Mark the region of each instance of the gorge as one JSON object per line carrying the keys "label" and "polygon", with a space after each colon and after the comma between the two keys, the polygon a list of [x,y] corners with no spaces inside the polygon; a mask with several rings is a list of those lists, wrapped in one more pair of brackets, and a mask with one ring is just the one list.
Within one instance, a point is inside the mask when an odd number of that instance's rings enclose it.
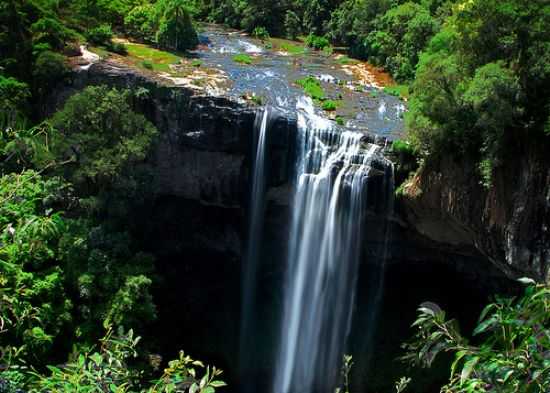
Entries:
{"label": "gorge", "polygon": [[0,0],[0,393],[449,393],[547,393],[550,388],[550,87],[550,3],[524,0],[73,0]]}
{"label": "gorge", "polygon": [[[356,390],[387,389],[400,375],[391,367],[413,317],[399,318],[405,307],[412,311],[422,300],[436,299],[472,325],[480,305],[491,293],[516,290],[509,280],[524,275],[540,277],[540,273],[525,265],[514,271],[490,263],[501,258],[465,241],[452,226],[430,232],[424,221],[433,222],[432,216],[446,214],[435,205],[421,211],[417,199],[399,198],[393,203],[393,178],[390,142],[384,135],[398,130],[402,103],[389,96],[376,97],[371,111],[347,131],[317,113],[312,101],[298,92],[273,88],[273,96],[267,94],[268,109],[260,110],[239,98],[260,80],[260,91],[270,84],[269,71],[232,66],[243,84],[242,72],[266,74],[221,96],[175,85],[111,60],[98,62],[74,74],[70,81],[52,95],[51,108],[59,107],[69,95],[89,85],[144,88],[148,93],[135,103],[162,133],[148,164],[152,168],[154,198],[139,208],[141,219],[133,224],[135,236],[150,245],[148,251],[157,257],[162,285],[154,289],[159,302],[160,321],[171,318],[170,326],[157,325],[167,340],[159,339],[164,354],[172,355],[174,341],[222,366],[228,373],[231,391],[273,390],[282,393],[297,390],[315,392],[336,384],[343,353],[353,353],[359,375],[354,381]],[[444,378],[434,373],[429,379],[419,375],[419,391]],[[220,304],[191,296],[194,291],[209,294],[206,299],[224,299]],[[541,257],[542,270],[548,268],[548,257]],[[396,116],[386,125],[384,116]],[[248,38],[239,37],[237,42],[241,46]],[[232,40],[225,38],[224,45],[231,45]],[[273,68],[281,67],[275,57]],[[239,367],[233,361],[239,353]],[[382,136],[370,132],[380,129]]]}

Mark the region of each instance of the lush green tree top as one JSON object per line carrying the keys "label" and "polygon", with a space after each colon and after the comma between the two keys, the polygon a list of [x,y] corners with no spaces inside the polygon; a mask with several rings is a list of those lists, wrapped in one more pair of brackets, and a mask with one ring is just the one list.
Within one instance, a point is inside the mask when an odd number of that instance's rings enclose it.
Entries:
{"label": "lush green tree top", "polygon": [[532,131],[535,138],[541,137],[549,117],[550,74],[548,64],[550,56],[550,5],[543,2],[533,2],[521,0],[477,0],[458,3],[452,16],[446,21],[444,29],[432,39],[425,52],[421,54],[414,84],[407,121],[411,140],[417,149],[429,158],[441,154],[463,152],[479,157],[482,182],[489,187],[491,183],[491,174],[502,158],[508,140],[520,132]]}

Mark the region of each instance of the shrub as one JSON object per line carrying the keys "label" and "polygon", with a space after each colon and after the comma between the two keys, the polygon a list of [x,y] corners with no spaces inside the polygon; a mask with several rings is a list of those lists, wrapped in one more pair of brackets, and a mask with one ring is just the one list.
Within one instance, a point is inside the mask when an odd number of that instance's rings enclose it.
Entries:
{"label": "shrub", "polygon": [[148,60],[145,60],[141,62],[141,65],[145,68],[151,70],[153,70],[153,64],[152,62]]}
{"label": "shrub", "polygon": [[317,50],[322,50],[330,46],[330,44],[327,38],[321,36],[317,36],[313,34],[309,34],[307,37],[305,42],[307,46]]}
{"label": "shrub", "polygon": [[126,46],[122,43],[117,42],[113,42],[108,46],[108,50],[114,53],[116,53],[124,56],[128,54],[128,51]]}
{"label": "shrub", "polygon": [[392,146],[392,151],[394,154],[407,155],[414,155],[414,151],[415,152],[413,147],[409,142],[397,139],[393,141]]}
{"label": "shrub", "polygon": [[[55,206],[61,204],[69,188],[67,184],[58,178],[46,179],[36,172],[28,169],[20,174],[15,173],[0,177],[0,235],[2,267],[0,277],[2,288],[0,302],[0,316],[2,341],[17,349],[22,358],[40,358],[51,346],[54,340],[72,318],[69,312],[72,306],[65,290],[65,277],[58,263],[61,252],[59,243],[66,227],[65,220],[60,213],[53,210]],[[4,358],[6,347],[1,349],[0,362],[10,361]]]}
{"label": "shrub", "polygon": [[316,78],[312,76],[307,77],[296,81],[297,84],[303,88],[306,93],[312,98],[316,100],[325,100],[325,95],[322,87],[320,81]]}
{"label": "shrub", "polygon": [[86,37],[89,42],[94,45],[103,45],[108,46],[110,43],[113,36],[113,32],[112,31],[111,26],[105,24],[91,29],[86,32]]}
{"label": "shrub", "polygon": [[268,30],[264,27],[260,26],[256,26],[258,27],[255,27],[251,35],[256,38],[263,40],[266,40],[270,38],[270,36]]}
{"label": "shrub", "polygon": [[337,102],[336,102],[332,100],[324,100],[322,104],[322,109],[326,111],[335,111],[337,108]]}
{"label": "shrub", "polygon": [[233,57],[233,61],[237,62],[237,63],[249,65],[252,64],[253,60],[251,56],[244,54],[238,54]]}
{"label": "shrub", "polygon": [[36,372],[32,373],[32,382],[40,391],[57,392],[111,392],[126,393],[130,392],[149,393],[173,392],[190,393],[214,393],[217,388],[225,386],[224,382],[217,379],[223,372],[215,367],[205,367],[202,362],[193,359],[181,351],[178,358],[169,362],[161,378],[147,383],[141,383],[140,378],[144,372],[131,366],[138,356],[137,347],[141,337],[135,337],[132,329],[125,333],[121,331],[116,334],[110,328],[104,338],[100,339],[101,344],[97,350],[90,348],[78,354],[73,360],[62,366],[48,366],[51,375],[43,375]]}

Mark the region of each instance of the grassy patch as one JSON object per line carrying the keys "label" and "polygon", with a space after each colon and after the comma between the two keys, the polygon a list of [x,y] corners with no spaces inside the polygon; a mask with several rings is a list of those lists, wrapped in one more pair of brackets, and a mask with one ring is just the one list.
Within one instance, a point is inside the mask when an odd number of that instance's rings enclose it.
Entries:
{"label": "grassy patch", "polygon": [[408,99],[409,95],[409,89],[408,85],[396,85],[392,86],[387,86],[383,89],[385,93],[394,96],[404,99]]}
{"label": "grassy patch", "polygon": [[337,109],[338,105],[338,104],[336,101],[332,100],[326,100],[322,102],[322,109],[326,111],[334,111]]}
{"label": "grassy patch", "polygon": [[237,62],[237,63],[249,65],[253,63],[253,60],[251,56],[244,54],[238,54],[233,57],[233,61]]}
{"label": "grassy patch", "polygon": [[90,51],[98,55],[101,59],[105,59],[109,57],[110,53],[109,52],[106,48],[102,47],[96,47],[94,46],[89,48]]}
{"label": "grassy patch", "polygon": [[197,59],[196,59],[192,61],[191,64],[194,67],[201,67],[203,63],[202,62],[201,60]]}
{"label": "grassy patch", "polygon": [[286,42],[282,44],[280,48],[284,51],[292,55],[302,55],[304,54],[308,51],[305,47],[288,43],[286,43]]}
{"label": "grassy patch", "polygon": [[319,80],[311,76],[301,79],[297,80],[296,83],[304,89],[305,93],[315,100],[321,100],[321,101],[325,99],[325,94]]}
{"label": "grassy patch", "polygon": [[305,93],[313,99],[317,104],[321,106],[323,110],[328,111],[334,111],[339,107],[339,102],[336,100],[327,99],[324,91],[320,81],[316,78],[312,76],[307,77],[302,79],[297,80],[296,83],[303,88]]}
{"label": "grassy patch", "polygon": [[343,126],[345,125],[345,121],[343,117],[338,115],[339,116],[336,116],[335,120],[338,125]]}
{"label": "grassy patch", "polygon": [[136,60],[136,64],[140,65],[143,67],[148,68],[143,63],[149,62],[152,66],[151,70],[162,72],[171,72],[170,65],[179,63],[182,58],[172,53],[171,53],[155,49],[143,44],[130,43],[126,45],[128,56]]}
{"label": "grassy patch", "polygon": [[279,38],[271,38],[269,41],[272,50],[286,52],[291,55],[303,55],[307,53],[308,49],[303,45],[298,42],[288,40]]}
{"label": "grassy patch", "polygon": [[342,56],[337,59],[337,62],[342,65],[350,65],[357,64],[358,62],[358,61],[347,56]]}

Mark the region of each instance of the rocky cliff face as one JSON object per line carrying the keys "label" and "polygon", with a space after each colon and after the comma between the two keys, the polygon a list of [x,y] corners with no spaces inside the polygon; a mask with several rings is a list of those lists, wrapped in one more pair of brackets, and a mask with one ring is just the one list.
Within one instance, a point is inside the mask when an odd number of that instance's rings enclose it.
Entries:
{"label": "rocky cliff face", "polygon": [[[155,174],[155,188],[158,194],[180,197],[222,207],[240,207],[246,196],[246,185],[250,164],[247,160],[253,143],[253,126],[257,109],[224,97],[203,96],[185,87],[170,86],[168,82],[157,81],[144,76],[137,71],[114,63],[102,62],[93,65],[88,69],[75,72],[69,82],[53,94],[49,111],[59,108],[68,97],[86,86],[104,84],[115,87],[129,89],[135,92],[134,104],[161,132],[151,163]],[[292,128],[292,120],[279,115],[274,121],[272,132],[273,167],[278,169],[271,178],[272,184],[280,184],[286,180],[289,156],[289,134]]]}
{"label": "rocky cliff face", "polygon": [[[114,63],[98,62],[88,69],[75,72],[68,83],[53,92],[49,112],[59,108],[69,96],[89,85],[103,84],[134,90],[134,106],[156,125],[161,135],[149,163],[154,173],[153,188],[159,202],[150,212],[152,219],[150,236],[163,231],[162,247],[167,254],[179,254],[182,248],[201,247],[227,253],[239,259],[246,230],[246,211],[254,144],[254,121],[258,109],[231,98],[200,95],[195,91],[146,77],[137,71]],[[550,207],[550,171],[544,157],[544,150],[532,143],[532,150],[510,161],[496,173],[494,186],[489,192],[478,184],[475,165],[468,162],[458,162],[445,158],[424,168],[407,188],[407,196],[399,202],[392,255],[394,261],[448,260],[457,257],[462,270],[471,270],[481,277],[486,267],[470,266],[463,261],[490,260],[510,277],[527,276],[548,281],[550,261],[548,228]],[[269,133],[268,190],[268,228],[279,241],[278,249],[284,248],[284,228],[273,228],[287,225],[291,185],[289,181],[295,160],[293,156],[296,125],[295,113],[275,113]],[[373,229],[365,239],[365,243],[373,244],[385,241],[377,230],[378,224],[370,225]],[[176,210],[181,217],[187,217],[185,224],[172,216]],[[384,144],[383,140],[369,138],[370,142]],[[377,201],[379,196],[370,194],[369,201]],[[375,213],[377,202],[369,208]],[[165,227],[173,228],[168,235]],[[378,187],[368,187],[373,193]],[[382,218],[372,216],[373,222]]]}
{"label": "rocky cliff face", "polygon": [[456,160],[448,156],[425,166],[405,188],[407,194],[401,201],[401,208],[408,223],[422,235],[443,247],[466,250],[477,250],[511,278],[527,276],[542,282],[550,282],[550,165],[544,141],[525,140],[517,142],[521,149],[515,149],[516,154],[507,158],[494,174],[492,188],[486,189],[480,185],[474,160]]}

